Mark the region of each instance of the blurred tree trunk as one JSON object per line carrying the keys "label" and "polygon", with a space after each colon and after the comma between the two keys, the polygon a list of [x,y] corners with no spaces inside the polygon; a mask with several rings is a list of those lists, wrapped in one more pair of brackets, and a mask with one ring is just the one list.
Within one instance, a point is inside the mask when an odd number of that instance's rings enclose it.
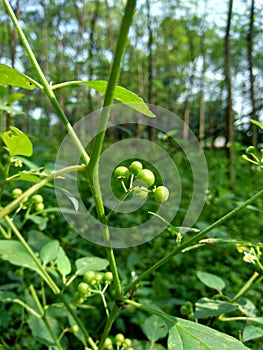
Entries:
{"label": "blurred tree trunk", "polygon": [[228,175],[230,182],[230,188],[233,189],[234,185],[234,157],[233,146],[234,138],[233,121],[234,123],[232,104],[233,106],[232,95],[232,86],[231,67],[232,63],[231,56],[231,45],[230,41],[231,37],[230,33],[231,29],[231,25],[233,4],[233,0],[229,0],[228,6],[227,23],[225,35],[225,77],[227,93],[226,119],[226,149],[228,161]]}
{"label": "blurred tree trunk", "polygon": [[205,100],[204,96],[205,84],[206,60],[205,38],[206,26],[206,16],[207,4],[207,0],[205,0],[204,7],[204,12],[201,24],[200,46],[200,53],[202,61],[202,68],[200,85],[199,102],[199,140],[201,144],[202,144],[205,137]]}
{"label": "blurred tree trunk", "polygon": [[[147,46],[148,56],[148,65],[147,69],[148,75],[148,103],[153,103],[153,51],[152,47],[153,43],[153,37],[152,24],[150,6],[150,0],[146,0],[146,6],[147,14],[146,12],[147,20],[148,40]],[[148,136],[149,140],[152,140],[154,136],[153,133],[153,129],[152,127],[148,127]]]}
{"label": "blurred tree trunk", "polygon": [[[258,120],[257,113],[255,99],[255,93],[254,84],[255,78],[253,70],[254,63],[253,56],[253,50],[254,28],[255,6],[255,0],[251,0],[250,12],[250,16],[249,31],[247,37],[248,47],[247,45],[248,51],[248,57],[249,79],[249,85],[250,83],[249,89],[250,93],[251,113],[251,118],[255,120]],[[256,147],[257,146],[258,136],[257,132],[258,128],[255,124],[251,123],[250,127],[251,133],[251,141],[252,145]]]}
{"label": "blurred tree trunk", "polygon": [[[10,33],[9,38],[9,45],[10,51],[11,65],[14,69],[15,68],[16,56],[17,56],[18,36],[16,30],[11,24],[11,21],[8,21],[9,33]],[[11,115],[13,114],[6,113],[5,123],[4,124],[3,129],[8,129],[10,125],[14,125],[15,121],[15,118]],[[17,0],[13,7],[14,12],[17,18],[19,19],[20,15],[19,0]],[[9,86],[9,92],[11,95],[14,91],[14,90],[13,86]]]}

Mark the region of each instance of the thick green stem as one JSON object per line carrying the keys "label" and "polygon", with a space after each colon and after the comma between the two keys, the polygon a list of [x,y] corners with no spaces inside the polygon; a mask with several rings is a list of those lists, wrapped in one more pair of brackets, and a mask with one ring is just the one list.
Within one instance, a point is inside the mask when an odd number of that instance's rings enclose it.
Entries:
{"label": "thick green stem", "polygon": [[233,210],[228,213],[200,232],[196,235],[184,243],[183,243],[168,254],[162,259],[152,266],[138,277],[137,279],[133,281],[125,288],[124,293],[126,293],[134,288],[141,281],[147,277],[156,270],[168,262],[173,257],[192,245],[195,244],[206,236],[207,233],[211,231],[216,227],[222,224],[234,216],[240,211],[249,205],[257,199],[263,195],[263,189],[257,193],[246,201],[244,202]]}
{"label": "thick green stem", "polygon": [[102,350],[104,347],[105,340],[107,337],[110,331],[113,324],[119,313],[119,307],[115,304],[112,309],[108,318],[102,335],[100,341],[98,348],[98,350]]}
{"label": "thick green stem", "polygon": [[[103,233],[106,245],[110,246],[110,235],[108,225],[108,221],[106,217],[101,192],[99,180],[99,160],[110,114],[110,108],[103,108],[100,118],[97,130],[97,134],[94,141],[90,158],[90,163],[88,169],[88,173],[89,181],[95,203],[99,221],[104,224],[104,231]],[[112,106],[114,91],[118,81],[121,69],[121,65],[126,47],[129,29],[131,25],[136,3],[136,0],[128,0],[120,28],[118,39],[114,56],[113,62],[105,96],[103,107],[107,107]],[[122,292],[119,276],[115,259],[113,249],[107,246],[106,250],[114,280],[117,298],[121,298]]]}
{"label": "thick green stem", "polygon": [[4,0],[5,7],[15,27],[21,41],[28,55],[30,60],[36,71],[39,79],[43,86],[44,91],[55,109],[59,118],[60,118],[64,125],[67,131],[71,137],[76,147],[80,152],[86,165],[89,163],[90,159],[78,137],[59,104],[50,84],[48,82],[31,48],[23,31],[20,26],[18,21],[10,5],[8,0]]}

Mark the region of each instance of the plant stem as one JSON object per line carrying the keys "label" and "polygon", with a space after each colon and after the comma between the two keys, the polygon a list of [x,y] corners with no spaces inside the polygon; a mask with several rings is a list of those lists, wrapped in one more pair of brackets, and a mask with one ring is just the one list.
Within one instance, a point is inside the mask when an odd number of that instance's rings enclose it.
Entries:
{"label": "plant stem", "polygon": [[67,131],[71,137],[76,147],[80,152],[86,165],[89,163],[90,159],[78,137],[73,128],[69,122],[64,112],[60,106],[50,84],[48,82],[31,48],[23,31],[20,26],[18,21],[10,5],[8,0],[4,0],[4,4],[9,15],[14,25],[22,43],[28,55],[31,62],[37,73],[38,77],[41,82],[43,86],[44,91],[52,104],[57,113],[58,117],[60,118],[64,125]]}
{"label": "plant stem", "polygon": [[6,215],[5,219],[8,225],[9,226],[25,249],[36,265],[38,267],[39,271],[38,271],[54,293],[54,294],[58,294],[60,293],[60,289],[59,288],[39,261],[35,254],[16,227],[11,219],[7,216]]}
{"label": "plant stem", "polygon": [[30,291],[36,305],[41,316],[41,318],[45,324],[45,325],[49,332],[58,350],[63,350],[58,339],[57,338],[53,330],[48,321],[44,310],[40,302],[36,292],[32,284],[29,287],[29,291]]}
{"label": "plant stem", "polygon": [[108,318],[102,335],[100,341],[98,348],[98,350],[102,350],[104,346],[105,340],[107,337],[116,318],[117,318],[119,311],[119,307],[115,304],[112,309]]}
{"label": "plant stem", "polygon": [[42,187],[47,183],[53,180],[57,177],[70,172],[77,171],[83,171],[86,167],[83,165],[76,165],[74,166],[70,166],[59,170],[46,177],[37,183],[35,184],[27,190],[20,196],[10,203],[0,211],[0,222],[2,218],[3,218],[15,209],[24,199],[29,197],[35,192]]}
{"label": "plant stem", "polygon": [[128,0],[125,8],[125,12],[122,20],[112,66],[108,84],[107,87],[104,100],[103,107],[97,129],[97,134],[95,137],[90,157],[90,162],[88,168],[88,177],[96,208],[98,217],[98,220],[104,224],[103,235],[107,246],[106,249],[108,258],[113,276],[116,292],[116,297],[120,299],[122,295],[122,291],[117,267],[113,250],[110,246],[110,234],[108,225],[108,221],[106,217],[101,192],[99,180],[99,158],[101,153],[107,127],[110,114],[110,108],[104,108],[112,105],[114,91],[118,81],[121,69],[121,64],[126,47],[129,29],[131,25],[136,3],[136,0]]}
{"label": "plant stem", "polygon": [[68,301],[64,294],[62,293],[60,293],[60,297],[63,303],[73,318],[74,319],[81,330],[82,331],[85,338],[88,342],[93,350],[98,350],[98,347],[88,333],[84,325],[77,315],[76,314],[72,306]]}
{"label": "plant stem", "polygon": [[246,293],[249,288],[251,288],[251,287],[256,279],[258,278],[259,274],[258,272],[254,272],[254,273],[251,277],[240,290],[231,301],[232,302],[234,302],[239,299],[242,295]]}
{"label": "plant stem", "polygon": [[125,288],[124,293],[125,294],[130,290],[134,288],[139,282],[149,276],[153,272],[162,266],[169,261],[173,257],[181,252],[185,249],[196,243],[206,236],[207,233],[211,231],[216,227],[222,224],[234,216],[240,211],[246,207],[254,201],[263,195],[263,188],[253,196],[228,213],[203,230],[193,237],[173,250],[163,258],[140,275],[137,279],[133,281]]}

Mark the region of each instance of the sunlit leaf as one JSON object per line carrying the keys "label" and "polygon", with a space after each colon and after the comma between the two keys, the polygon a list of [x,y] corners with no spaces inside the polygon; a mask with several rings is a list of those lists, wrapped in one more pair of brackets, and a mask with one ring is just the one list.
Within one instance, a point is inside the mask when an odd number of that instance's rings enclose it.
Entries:
{"label": "sunlit leaf", "polygon": [[2,86],[9,85],[17,87],[20,87],[25,89],[32,90],[36,87],[35,86],[29,79],[27,76],[10,67],[3,64],[0,64],[0,85]]}
{"label": "sunlit leaf", "polygon": [[250,119],[250,122],[256,125],[260,128],[263,129],[263,124],[256,120],[252,119]]}
{"label": "sunlit leaf", "polygon": [[33,152],[33,147],[31,142],[27,136],[26,134],[25,134],[20,130],[13,126],[10,126],[10,130],[3,133],[2,135],[2,139],[6,146],[8,150],[11,157],[15,156],[16,155],[31,156]]}
{"label": "sunlit leaf", "polygon": [[[120,102],[129,106],[140,113],[149,117],[155,117],[155,116],[150,110],[148,106],[144,103],[143,99],[139,97],[139,96],[123,87],[119,86],[116,86],[113,97],[114,97],[114,99]],[[98,92],[105,94],[106,92],[107,87],[108,83],[107,81],[99,80],[94,80],[96,81],[92,81],[82,82],[82,83],[94,89]]]}

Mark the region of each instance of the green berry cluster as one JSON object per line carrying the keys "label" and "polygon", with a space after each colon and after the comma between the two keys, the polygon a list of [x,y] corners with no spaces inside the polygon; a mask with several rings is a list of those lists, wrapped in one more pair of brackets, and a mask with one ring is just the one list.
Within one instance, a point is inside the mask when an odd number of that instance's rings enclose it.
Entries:
{"label": "green berry cluster", "polygon": [[100,272],[91,271],[87,271],[83,276],[83,281],[79,283],[77,287],[77,291],[74,296],[73,300],[74,304],[81,304],[90,296],[96,294],[97,291],[101,291],[105,292],[110,283],[112,282],[113,278],[112,272],[109,271],[104,273]]}
{"label": "green berry cluster", "polygon": [[[153,194],[154,200],[160,203],[167,201],[169,197],[169,191],[167,187],[163,186],[155,186],[156,179],[154,174],[151,169],[144,168],[142,163],[139,161],[134,161],[127,167],[122,165],[115,168],[114,172],[114,176],[117,181],[121,181],[123,187],[126,193],[133,191],[136,199],[142,200],[147,199],[149,194]],[[141,186],[133,186],[134,180],[140,180],[144,182],[145,186],[139,185]],[[127,182],[129,182],[129,186],[127,189]]]}
{"label": "green berry cluster", "polygon": [[33,196],[32,199],[34,206],[36,212],[42,212],[44,209],[43,197],[41,195],[37,194]]}
{"label": "green berry cluster", "polygon": [[113,340],[110,338],[106,338],[105,342],[104,343],[104,349],[106,350],[110,350],[114,349],[114,344],[115,344],[118,350],[135,350],[130,346],[132,346],[132,342],[131,339],[127,338],[126,339],[122,333],[120,333],[116,335]]}
{"label": "green berry cluster", "polygon": [[[37,212],[41,212],[43,211],[45,207],[43,202],[43,198],[41,195],[37,194],[33,196],[32,197],[30,202],[28,198],[25,198],[22,203],[22,209],[27,209],[28,207],[33,208]],[[12,196],[13,198],[17,198],[22,195],[23,191],[19,188],[16,188],[12,190]]]}

